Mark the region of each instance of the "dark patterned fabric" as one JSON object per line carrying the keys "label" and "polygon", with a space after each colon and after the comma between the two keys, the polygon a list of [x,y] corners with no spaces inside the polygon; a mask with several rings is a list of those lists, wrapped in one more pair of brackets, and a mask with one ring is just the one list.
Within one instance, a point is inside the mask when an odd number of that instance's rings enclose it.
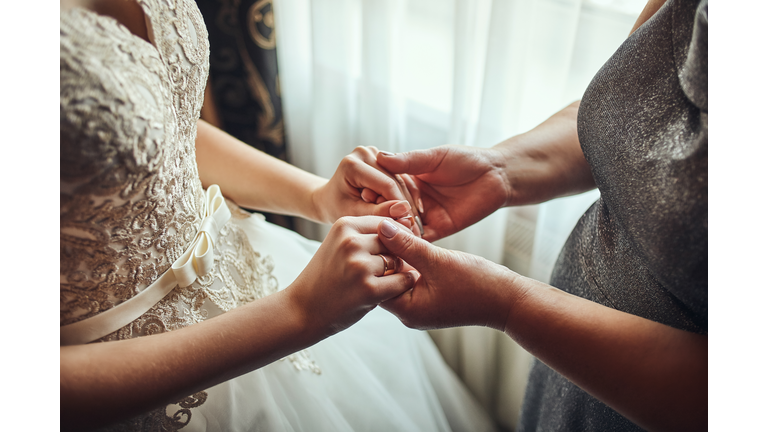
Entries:
{"label": "dark patterned fabric", "polygon": [[[579,140],[601,194],[600,198],[579,221],[568,239],[554,268],[550,283],[563,290],[603,305],[677,328],[701,334],[708,333],[708,168],[707,39],[708,17],[707,1],[669,0],[653,17],[630,36],[598,73],[584,94],[578,117]],[[634,431],[640,428],[545,365],[537,359],[531,372],[518,431]]]}
{"label": "dark patterned fabric", "polygon": [[[286,160],[286,148],[279,83],[273,10],[271,0],[196,0],[206,23],[210,42],[210,67],[209,84],[221,127],[224,131],[257,149],[282,160]],[[294,230],[294,220],[290,217],[264,213],[269,221]]]}

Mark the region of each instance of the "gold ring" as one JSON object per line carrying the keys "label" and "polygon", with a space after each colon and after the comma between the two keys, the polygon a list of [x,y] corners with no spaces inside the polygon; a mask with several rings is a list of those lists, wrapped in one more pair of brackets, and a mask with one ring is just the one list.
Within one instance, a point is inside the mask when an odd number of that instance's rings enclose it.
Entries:
{"label": "gold ring", "polygon": [[384,270],[382,276],[388,275],[387,274],[388,270],[389,271],[387,259],[381,254],[378,254],[382,259],[384,263]]}

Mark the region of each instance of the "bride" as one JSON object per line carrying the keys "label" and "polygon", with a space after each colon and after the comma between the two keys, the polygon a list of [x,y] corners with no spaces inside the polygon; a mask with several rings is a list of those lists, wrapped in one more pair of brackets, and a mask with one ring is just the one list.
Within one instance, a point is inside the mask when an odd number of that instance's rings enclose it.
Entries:
{"label": "bride", "polygon": [[[208,66],[207,32],[193,0],[62,0],[60,24],[60,334],[61,429],[107,428],[117,430],[249,431],[253,430],[326,431],[378,430],[382,431],[493,430],[489,418],[450,371],[426,334],[409,330],[376,305],[411,288],[416,276],[383,249],[375,233],[383,215],[408,220],[410,208],[391,176],[376,169],[375,149],[357,148],[328,181],[260,153],[199,119]],[[322,245],[242,211],[238,206],[299,216],[334,225]],[[367,188],[386,197],[386,202],[370,203],[360,197]]]}

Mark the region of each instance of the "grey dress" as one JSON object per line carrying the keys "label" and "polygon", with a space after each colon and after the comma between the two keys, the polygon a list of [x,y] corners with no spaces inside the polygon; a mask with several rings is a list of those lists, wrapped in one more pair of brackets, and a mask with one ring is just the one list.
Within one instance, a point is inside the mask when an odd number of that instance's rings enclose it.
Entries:
{"label": "grey dress", "polygon": [[[708,208],[707,1],[669,0],[654,16],[629,37],[597,74],[585,93],[579,110],[578,131],[581,145],[601,194],[600,198],[581,218],[568,239],[554,268],[550,283],[554,286],[597,303],[677,328],[701,334],[708,332]],[[640,428],[545,365],[537,360],[531,372],[518,431],[626,431]]]}

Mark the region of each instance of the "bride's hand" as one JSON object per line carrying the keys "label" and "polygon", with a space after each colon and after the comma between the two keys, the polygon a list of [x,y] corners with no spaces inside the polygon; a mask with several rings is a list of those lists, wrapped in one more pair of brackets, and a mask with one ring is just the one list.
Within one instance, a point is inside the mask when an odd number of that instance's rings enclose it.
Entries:
{"label": "bride's hand", "polygon": [[411,288],[415,281],[415,275],[403,269],[402,261],[388,254],[377,236],[378,225],[384,218],[372,216],[359,217],[343,217],[336,221],[317,252],[304,270],[286,291],[291,296],[292,302],[304,316],[303,325],[309,331],[320,331],[325,337],[334,334],[352,325],[380,303],[399,295]]}
{"label": "bride's hand", "polygon": [[[353,152],[343,158],[332,178],[313,192],[312,199],[319,220],[325,223],[332,223],[342,216],[358,216],[373,215],[392,218],[411,229],[418,235],[418,228],[411,223],[414,210],[408,202],[402,187],[394,177],[379,166],[376,161],[378,150],[374,147],[357,147]],[[372,200],[366,197],[373,196]]]}

